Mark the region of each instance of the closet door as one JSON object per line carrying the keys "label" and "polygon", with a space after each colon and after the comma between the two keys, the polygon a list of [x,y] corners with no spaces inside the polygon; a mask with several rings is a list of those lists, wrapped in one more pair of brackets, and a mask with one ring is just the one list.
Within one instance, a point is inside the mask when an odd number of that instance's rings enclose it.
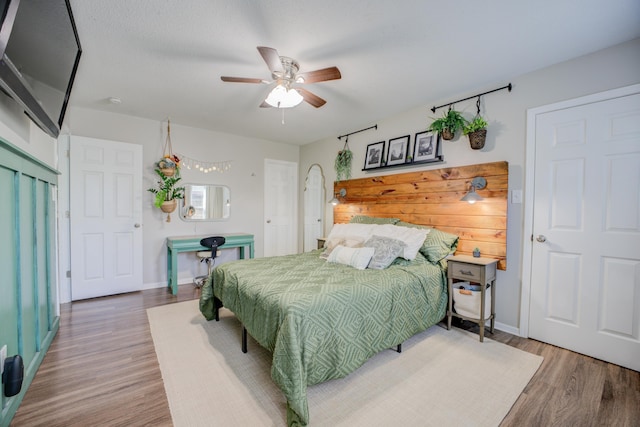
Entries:
{"label": "closet door", "polygon": [[267,159],[265,159],[265,207],[264,234],[265,238],[264,247],[264,256],[275,256],[292,254],[297,252],[297,173],[298,167],[297,163]]}
{"label": "closet door", "polygon": [[140,290],[142,285],[142,145],[72,136],[70,147],[71,264],[72,300],[84,299]]}
{"label": "closet door", "polygon": [[577,100],[573,106],[563,104],[535,116],[535,186],[533,216],[530,318],[529,337],[636,370],[640,370],[640,93],[588,102]]}

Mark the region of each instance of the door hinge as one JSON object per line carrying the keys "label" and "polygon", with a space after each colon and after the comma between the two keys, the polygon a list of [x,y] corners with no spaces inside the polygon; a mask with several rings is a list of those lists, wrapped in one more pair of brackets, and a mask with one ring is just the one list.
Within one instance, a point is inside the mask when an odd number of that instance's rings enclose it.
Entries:
{"label": "door hinge", "polygon": [[65,218],[70,218],[70,211],[66,210],[68,211],[65,211]]}
{"label": "door hinge", "polygon": [[66,276],[67,278],[71,278],[71,271],[69,270],[67,271],[66,272]]}
{"label": "door hinge", "polygon": [[66,157],[69,158],[70,158],[70,150],[66,150]]}

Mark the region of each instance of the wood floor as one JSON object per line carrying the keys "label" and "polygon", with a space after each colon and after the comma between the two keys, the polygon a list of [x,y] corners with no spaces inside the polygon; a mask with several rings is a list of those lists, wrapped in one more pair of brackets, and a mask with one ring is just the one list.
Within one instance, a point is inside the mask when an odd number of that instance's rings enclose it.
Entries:
{"label": "wood floor", "polygon": [[[179,286],[178,296],[173,296],[163,288],[66,304],[61,307],[60,329],[10,426],[172,426],[171,417],[150,333],[146,308],[198,298],[198,290],[191,286]],[[544,362],[500,426],[640,426],[640,373],[613,365],[546,344],[497,331],[493,336],[487,333],[488,337],[520,349],[544,356]],[[478,397],[478,390],[473,390],[465,398]],[[490,406],[490,396],[483,396]]]}

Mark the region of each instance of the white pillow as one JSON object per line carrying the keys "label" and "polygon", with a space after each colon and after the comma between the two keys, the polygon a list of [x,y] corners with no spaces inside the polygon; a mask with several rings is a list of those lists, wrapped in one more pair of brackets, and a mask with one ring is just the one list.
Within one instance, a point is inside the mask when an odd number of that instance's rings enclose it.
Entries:
{"label": "white pillow", "polygon": [[375,235],[380,236],[387,237],[399,240],[403,242],[407,245],[404,249],[402,257],[408,260],[413,260],[422,246],[430,229],[424,229],[403,227],[389,224],[382,225],[377,225],[374,232]]}
{"label": "white pillow", "polygon": [[[353,242],[357,240],[363,244],[372,235],[371,231],[376,224],[334,224],[325,242],[325,246],[330,247],[334,247],[340,244],[344,240]],[[355,245],[343,245],[354,247]]]}
{"label": "white pillow", "polygon": [[365,270],[374,254],[375,249],[370,247],[355,248],[351,248],[340,245],[338,245],[330,253],[327,260],[328,262],[337,263],[348,265],[357,269],[361,270]]}
{"label": "white pillow", "polygon": [[333,249],[339,245],[352,248],[358,248],[363,246],[364,240],[360,237],[354,236],[356,237],[346,237],[342,238],[338,237],[330,238],[332,239],[327,238],[324,246],[324,250],[320,256],[320,258],[327,259]]}

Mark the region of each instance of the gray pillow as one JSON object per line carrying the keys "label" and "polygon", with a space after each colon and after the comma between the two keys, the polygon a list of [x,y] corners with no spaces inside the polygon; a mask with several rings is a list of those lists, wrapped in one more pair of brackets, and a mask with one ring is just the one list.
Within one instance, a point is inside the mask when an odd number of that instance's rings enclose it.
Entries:
{"label": "gray pillow", "polygon": [[385,269],[398,257],[403,255],[406,244],[399,240],[387,237],[378,236],[374,235],[365,242],[363,246],[374,248],[375,252],[367,268],[374,269]]}

